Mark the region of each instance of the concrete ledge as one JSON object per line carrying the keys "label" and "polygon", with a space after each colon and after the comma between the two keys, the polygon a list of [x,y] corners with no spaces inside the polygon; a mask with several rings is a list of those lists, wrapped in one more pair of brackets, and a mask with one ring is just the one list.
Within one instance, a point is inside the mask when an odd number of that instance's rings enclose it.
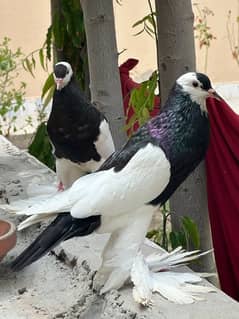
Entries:
{"label": "concrete ledge", "polygon": [[[230,319],[239,319],[239,304],[220,291],[205,295],[205,300],[189,305],[179,305],[169,302],[158,295],[154,295],[154,305],[149,308],[141,308],[133,301],[131,285],[129,285],[119,291],[113,291],[103,296],[97,295],[91,290],[94,271],[99,267],[100,259],[100,252],[104,245],[106,237],[102,235],[91,235],[83,238],[73,239],[64,243],[52,254],[48,255],[19,273],[14,274],[9,271],[9,263],[17,255],[37,236],[44,226],[35,226],[18,234],[18,240],[16,248],[10,252],[0,265],[0,317],[6,319],[43,319],[58,318],[73,319],[77,318],[92,319],[176,319]],[[56,181],[54,173],[25,152],[20,151],[4,138],[0,137],[0,187],[2,191],[0,200],[26,196],[26,188],[30,181],[35,179],[44,184]],[[21,218],[0,211],[0,217],[9,219],[17,224]],[[59,259],[60,251],[64,250],[66,257]],[[145,247],[145,253],[147,253],[149,248]],[[69,262],[65,262],[68,258]]]}

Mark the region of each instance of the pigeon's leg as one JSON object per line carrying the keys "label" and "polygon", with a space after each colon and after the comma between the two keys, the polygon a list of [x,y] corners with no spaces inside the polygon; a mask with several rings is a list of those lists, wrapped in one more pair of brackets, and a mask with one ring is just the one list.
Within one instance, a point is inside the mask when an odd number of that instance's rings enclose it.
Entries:
{"label": "pigeon's leg", "polygon": [[[86,175],[87,171],[81,166],[69,160],[62,158],[60,159],[56,159],[56,172],[58,179],[60,182],[58,188],[58,190],[62,190],[67,189],[72,186],[73,183],[79,178],[84,175]],[[59,189],[61,182],[63,187],[63,188]]]}
{"label": "pigeon's leg", "polygon": [[58,191],[64,191],[64,186],[62,182],[63,181],[60,181],[57,188]]}
{"label": "pigeon's leg", "polygon": [[[108,224],[108,232],[111,225],[112,227],[112,233],[110,238],[104,249],[102,256],[102,264],[95,277],[95,282],[94,287],[98,289],[103,286],[100,292],[104,293],[111,289],[117,289],[121,287],[129,277],[133,261],[144,239],[155,209],[154,207],[147,205],[130,214],[121,215],[116,219]],[[103,219],[102,224],[105,223]]]}

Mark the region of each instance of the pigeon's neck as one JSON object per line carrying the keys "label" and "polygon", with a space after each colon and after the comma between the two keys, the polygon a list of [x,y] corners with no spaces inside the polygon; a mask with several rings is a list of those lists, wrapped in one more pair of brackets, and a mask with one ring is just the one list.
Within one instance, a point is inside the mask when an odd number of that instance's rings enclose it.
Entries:
{"label": "pigeon's neck", "polygon": [[157,142],[167,153],[178,152],[196,151],[198,146],[202,146],[206,149],[208,144],[209,136],[209,122],[206,113],[201,111],[200,105],[194,101],[190,99],[190,97],[174,90],[170,95],[161,113],[150,121],[148,123],[148,128],[151,136],[155,138],[159,142]]}
{"label": "pigeon's neck", "polygon": [[167,100],[165,104],[164,109],[171,108],[175,108],[176,105],[180,105],[180,109],[181,107],[183,112],[184,109],[187,113],[187,108],[190,112],[190,107],[200,108],[201,112],[205,115],[207,115],[206,100],[204,96],[202,96],[196,95],[191,92],[192,93],[188,93],[182,89],[181,85],[175,84],[171,91]]}
{"label": "pigeon's neck", "polygon": [[66,112],[68,113],[77,112],[77,116],[82,115],[86,112],[90,105],[90,104],[85,97],[74,77],[72,77],[71,81],[61,90],[59,91],[55,90],[54,95],[52,109],[53,112]]}

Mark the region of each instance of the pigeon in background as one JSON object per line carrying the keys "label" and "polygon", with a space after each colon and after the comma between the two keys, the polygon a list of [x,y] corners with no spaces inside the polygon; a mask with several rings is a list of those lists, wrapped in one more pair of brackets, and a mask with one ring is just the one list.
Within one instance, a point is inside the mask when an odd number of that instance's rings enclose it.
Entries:
{"label": "pigeon in background", "polygon": [[59,190],[65,189],[71,186],[73,182],[83,175],[90,173],[98,169],[101,165],[114,151],[114,145],[108,122],[102,113],[94,107],[91,103],[87,101],[74,78],[73,72],[70,64],[66,62],[60,62],[55,65],[53,74],[56,85],[56,88],[54,93],[51,112],[47,124],[47,129],[50,140],[53,146],[54,154],[56,158],[56,172],[59,182]]}
{"label": "pigeon in background", "polygon": [[[150,120],[137,131],[120,150],[112,154],[96,172],[81,177],[68,189],[53,196],[34,203],[34,199],[30,199],[29,205],[17,214],[47,216],[52,213],[59,213],[56,218],[12,264],[12,269],[17,271],[37,260],[62,241],[75,236],[82,236],[89,234],[95,230],[99,233],[111,233],[110,239],[106,245],[102,254],[102,264],[96,275],[95,280],[102,288],[101,292],[120,288],[128,278],[138,252],[144,239],[153,214],[159,206],[165,203],[178,187],[197,166],[203,159],[206,153],[209,141],[209,123],[206,106],[206,98],[210,96],[216,98],[221,99],[212,87],[209,79],[205,74],[191,72],[178,77],[160,114]],[[134,275],[138,271],[134,266]],[[141,261],[135,265],[142,265]]]}

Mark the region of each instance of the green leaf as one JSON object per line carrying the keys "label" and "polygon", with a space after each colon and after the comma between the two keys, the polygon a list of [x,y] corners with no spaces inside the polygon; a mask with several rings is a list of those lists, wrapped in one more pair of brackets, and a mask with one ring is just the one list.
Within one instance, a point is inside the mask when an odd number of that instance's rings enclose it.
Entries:
{"label": "green leaf", "polygon": [[32,70],[32,65],[28,58],[25,59],[26,70],[30,72],[31,75],[35,78],[35,77]]}
{"label": "green leaf", "polygon": [[176,232],[172,231],[171,233],[170,231],[169,237],[172,248],[173,249],[178,248],[176,247],[183,246],[181,247],[186,248],[186,243],[187,243],[186,241],[185,234],[181,232]]}
{"label": "green leaf", "polygon": [[142,24],[143,23],[148,19],[148,15],[146,15],[146,16],[139,20],[135,22],[132,26],[133,28],[137,26]]}
{"label": "green leaf", "polygon": [[32,66],[35,70],[36,64],[36,62],[34,57],[32,53]]}
{"label": "green leaf", "polygon": [[47,45],[46,46],[46,51],[47,59],[50,60],[51,60],[51,53],[52,37],[53,33],[52,28],[53,30],[52,26],[52,25],[48,28],[46,36],[46,40],[43,46]]}
{"label": "green leaf", "polygon": [[142,112],[144,122],[148,120],[150,118],[150,114],[147,108],[144,108]]}
{"label": "green leaf", "polygon": [[138,32],[132,35],[137,36],[143,33],[145,29],[144,28]]}
{"label": "green leaf", "polygon": [[46,94],[49,90],[51,88],[54,86],[55,87],[54,79],[53,74],[54,73],[51,73],[46,80],[43,86],[41,97],[43,99]]}
{"label": "green leaf", "polygon": [[45,65],[44,62],[44,56],[43,49],[42,47],[39,51],[39,57],[40,63],[43,69],[46,71]]}
{"label": "green leaf", "polygon": [[46,125],[46,123],[42,122],[39,126],[33,139],[33,140],[28,149],[29,153],[34,156],[39,160],[52,169],[56,168],[55,167],[55,160],[52,153],[52,149],[47,132]]}
{"label": "green leaf", "polygon": [[183,217],[182,218],[182,225],[186,235],[188,236],[189,241],[191,241],[195,249],[199,249],[200,247],[200,236],[198,228],[195,222],[190,218],[186,216],[185,216]]}
{"label": "green leaf", "polygon": [[55,88],[55,86],[52,86],[52,88],[51,86],[47,92],[47,94],[43,101],[43,112],[44,110],[50,102],[53,96]]}

